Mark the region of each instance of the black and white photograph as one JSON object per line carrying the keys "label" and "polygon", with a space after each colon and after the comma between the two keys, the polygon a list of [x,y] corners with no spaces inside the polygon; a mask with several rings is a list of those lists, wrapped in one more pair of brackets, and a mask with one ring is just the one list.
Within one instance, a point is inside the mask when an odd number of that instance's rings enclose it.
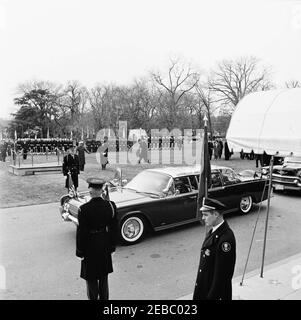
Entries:
{"label": "black and white photograph", "polygon": [[[58,301],[103,300],[101,316],[127,316],[131,318],[144,315],[201,315],[201,301],[301,300],[301,6],[301,0],[152,0],[9,0],[0,1],[0,300]],[[118,302],[129,302],[128,307],[118,307]],[[139,307],[139,302],[148,304],[148,309]]]}

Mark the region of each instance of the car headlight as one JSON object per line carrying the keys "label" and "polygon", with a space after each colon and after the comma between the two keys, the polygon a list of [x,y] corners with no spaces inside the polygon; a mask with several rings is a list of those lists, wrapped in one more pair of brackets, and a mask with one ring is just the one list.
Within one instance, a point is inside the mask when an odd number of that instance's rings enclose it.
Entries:
{"label": "car headlight", "polygon": [[69,210],[70,204],[67,202],[65,202],[63,206],[63,210],[64,212],[68,212]]}
{"label": "car headlight", "polygon": [[262,174],[266,175],[267,173],[268,175],[268,170],[264,168],[262,170]]}

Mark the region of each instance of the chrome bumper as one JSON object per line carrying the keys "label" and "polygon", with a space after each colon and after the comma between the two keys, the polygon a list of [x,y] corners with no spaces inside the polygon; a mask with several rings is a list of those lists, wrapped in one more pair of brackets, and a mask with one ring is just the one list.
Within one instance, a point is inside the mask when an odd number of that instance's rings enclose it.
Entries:
{"label": "chrome bumper", "polygon": [[59,208],[60,214],[61,216],[63,221],[70,221],[74,223],[76,225],[78,225],[78,219],[73,216],[68,212],[67,212],[61,207]]}

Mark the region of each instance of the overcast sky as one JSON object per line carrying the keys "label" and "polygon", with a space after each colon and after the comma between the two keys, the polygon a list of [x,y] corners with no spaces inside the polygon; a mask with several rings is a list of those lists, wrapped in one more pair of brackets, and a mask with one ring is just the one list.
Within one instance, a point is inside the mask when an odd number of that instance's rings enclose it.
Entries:
{"label": "overcast sky", "polygon": [[0,117],[8,118],[10,113],[16,110],[13,101],[18,84],[30,80],[46,80],[65,83],[69,80],[78,80],[84,85],[90,87],[98,83],[130,84],[134,79],[147,75],[151,69],[165,70],[169,56],[179,56],[194,63],[202,69],[209,70],[221,59],[234,59],[243,55],[253,55],[261,59],[263,64],[273,66],[273,78],[278,86],[283,86],[285,82],[293,79],[301,81],[301,0],[281,0],[223,0],[96,0],[0,0]]}

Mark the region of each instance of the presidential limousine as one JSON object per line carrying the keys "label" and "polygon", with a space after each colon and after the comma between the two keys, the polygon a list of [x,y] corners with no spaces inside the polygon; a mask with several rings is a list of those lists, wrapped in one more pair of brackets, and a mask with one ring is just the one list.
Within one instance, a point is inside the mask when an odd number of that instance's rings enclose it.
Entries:
{"label": "presidential limousine", "polygon": [[[126,244],[134,244],[142,239],[147,229],[157,231],[199,221],[201,216],[197,213],[197,201],[200,166],[182,166],[180,167],[171,167],[147,169],[140,172],[129,182],[119,188],[111,188],[109,195],[110,199],[116,203],[117,208],[118,232],[119,239]],[[231,168],[218,166],[211,166],[211,184],[208,190],[208,196],[224,203],[227,207],[227,213],[238,210],[243,214],[250,212],[254,203],[259,203],[267,199],[268,194],[267,181],[255,174],[237,174]],[[67,195],[62,197],[60,203],[60,212],[64,221],[71,221],[77,224],[78,208],[91,199],[88,191],[79,194],[77,198]]]}

